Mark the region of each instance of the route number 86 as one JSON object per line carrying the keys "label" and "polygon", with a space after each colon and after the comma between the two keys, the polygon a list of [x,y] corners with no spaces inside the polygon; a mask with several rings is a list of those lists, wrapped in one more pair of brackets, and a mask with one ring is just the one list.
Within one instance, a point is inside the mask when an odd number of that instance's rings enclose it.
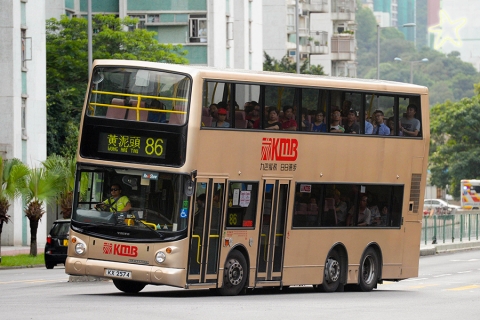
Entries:
{"label": "route number 86", "polygon": [[163,153],[163,143],[164,143],[163,139],[157,138],[159,139],[147,138],[146,143],[145,149],[145,153],[148,155],[152,155],[161,156]]}

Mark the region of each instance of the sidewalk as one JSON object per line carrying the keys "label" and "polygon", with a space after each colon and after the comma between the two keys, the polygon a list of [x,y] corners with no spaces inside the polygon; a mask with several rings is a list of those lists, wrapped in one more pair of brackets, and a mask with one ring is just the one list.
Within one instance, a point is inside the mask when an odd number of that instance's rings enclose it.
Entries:
{"label": "sidewalk", "polygon": [[[30,246],[1,246],[0,256],[10,256],[22,254],[29,254],[30,252]],[[44,253],[44,246],[40,247],[37,247],[37,254],[41,254]]]}
{"label": "sidewalk", "polygon": [[480,240],[470,240],[472,241],[465,240],[467,241],[447,242],[443,243],[443,242],[435,244],[429,244],[425,245],[423,240],[420,247],[420,256],[433,255],[439,253],[452,252],[456,251],[465,250],[480,249]]}

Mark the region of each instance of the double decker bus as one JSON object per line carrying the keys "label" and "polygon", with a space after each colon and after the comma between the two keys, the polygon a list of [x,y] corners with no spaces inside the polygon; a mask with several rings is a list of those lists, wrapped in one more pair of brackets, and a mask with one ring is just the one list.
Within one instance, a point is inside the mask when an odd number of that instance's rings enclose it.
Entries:
{"label": "double decker bus", "polygon": [[[385,280],[397,281],[418,275],[422,211],[429,143],[428,116],[428,91],[425,87],[384,81],[219,69],[136,61],[96,60],[94,65],[83,110],[77,157],[77,167],[66,273],[110,278],[120,291],[136,294],[147,285],[166,285],[189,289],[212,289],[222,295],[234,295],[245,292],[247,288],[284,287],[306,284],[327,292],[340,291],[348,284],[369,292]],[[319,120],[327,128],[349,128],[356,124],[356,129],[350,132],[314,132],[309,124]],[[392,128],[389,136],[368,129],[372,115],[378,125],[387,124]],[[276,114],[288,118],[290,130],[279,130],[284,125],[270,126]],[[403,117],[409,117],[421,125],[411,129]],[[259,112],[256,122],[249,121],[250,112]],[[118,191],[123,198],[117,207]],[[338,115],[345,105],[347,114]],[[384,118],[376,117],[380,109]],[[220,120],[217,113],[226,113]],[[215,126],[217,121],[228,125]]]}

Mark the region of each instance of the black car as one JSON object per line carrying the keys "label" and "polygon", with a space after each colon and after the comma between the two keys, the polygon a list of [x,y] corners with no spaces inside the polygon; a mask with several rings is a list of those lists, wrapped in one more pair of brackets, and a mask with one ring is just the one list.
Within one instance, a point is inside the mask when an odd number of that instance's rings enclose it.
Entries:
{"label": "black car", "polygon": [[67,256],[68,239],[70,226],[70,220],[56,220],[53,225],[47,237],[44,254],[45,260],[45,265],[47,269],[52,269],[58,264],[65,264]]}

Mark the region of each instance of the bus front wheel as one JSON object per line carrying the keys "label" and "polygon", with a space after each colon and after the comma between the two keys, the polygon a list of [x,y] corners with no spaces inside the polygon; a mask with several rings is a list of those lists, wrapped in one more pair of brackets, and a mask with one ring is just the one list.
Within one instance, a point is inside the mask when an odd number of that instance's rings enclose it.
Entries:
{"label": "bus front wheel", "polygon": [[248,269],[247,268],[247,264],[245,258],[242,253],[237,250],[233,250],[229,255],[226,261],[225,265],[223,281],[223,287],[218,290],[219,293],[224,296],[233,296],[245,291],[246,282]]}
{"label": "bus front wheel", "polygon": [[334,250],[329,253],[325,262],[324,275],[324,279],[322,284],[317,287],[318,291],[329,292],[333,292],[338,291],[340,287],[342,269],[341,263],[340,256],[336,250]]}
{"label": "bus front wheel", "polygon": [[359,278],[360,276],[359,282],[359,286],[361,290],[365,292],[372,291],[377,286],[379,266],[379,262],[378,257],[376,251],[372,248],[368,248],[363,255],[361,260],[360,267]]}
{"label": "bus front wheel", "polygon": [[133,294],[135,294],[141,291],[146,285],[145,283],[133,281],[121,280],[117,279],[113,279],[114,284],[117,289],[126,293]]}

